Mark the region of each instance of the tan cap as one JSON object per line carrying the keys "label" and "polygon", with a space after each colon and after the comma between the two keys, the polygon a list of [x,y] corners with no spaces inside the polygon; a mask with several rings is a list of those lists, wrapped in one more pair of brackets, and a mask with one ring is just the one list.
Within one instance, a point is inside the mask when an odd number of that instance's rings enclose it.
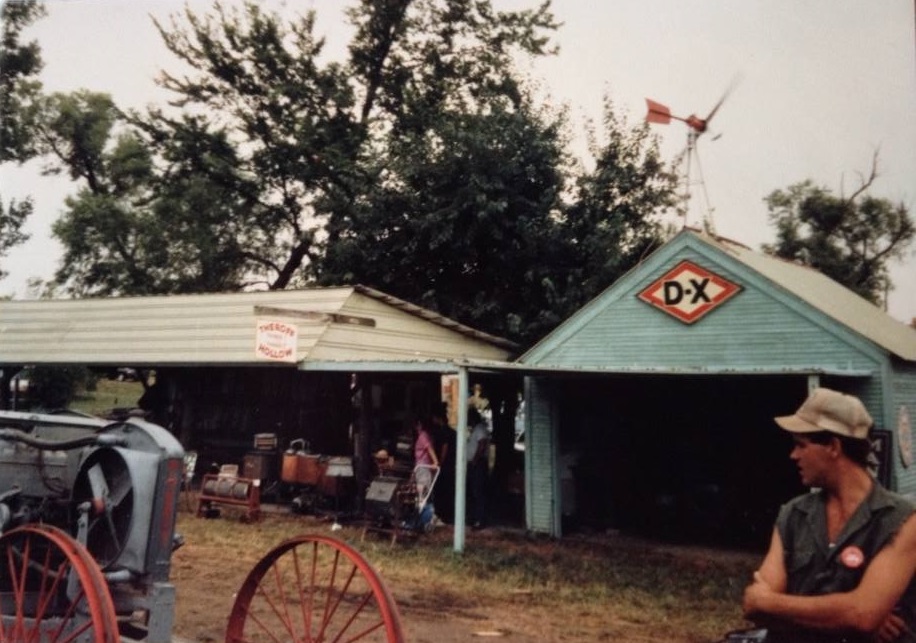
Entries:
{"label": "tan cap", "polygon": [[781,428],[794,433],[811,433],[821,431],[827,431],[852,438],[861,439],[867,438],[869,429],[874,422],[862,403],[858,398],[825,388],[815,388],[794,415],[776,417],[775,421]]}

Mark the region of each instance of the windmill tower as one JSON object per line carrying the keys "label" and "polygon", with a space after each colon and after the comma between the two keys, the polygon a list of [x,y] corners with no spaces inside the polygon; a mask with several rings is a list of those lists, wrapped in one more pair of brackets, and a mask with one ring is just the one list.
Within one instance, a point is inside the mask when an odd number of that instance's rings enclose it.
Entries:
{"label": "windmill tower", "polygon": [[[715,228],[713,220],[713,209],[710,205],[709,199],[702,173],[697,147],[697,142],[700,136],[707,132],[709,124],[736,84],[737,79],[732,81],[729,87],[704,119],[692,114],[686,118],[674,115],[667,106],[647,98],[646,101],[648,110],[646,120],[651,123],[668,124],[673,119],[685,123],[688,127],[686,148],[683,154],[685,162],[685,166],[683,182],[684,189],[683,200],[685,205],[684,224],[686,226],[691,194],[691,189],[694,184],[698,185],[702,188],[705,205],[703,220],[703,229],[709,234],[715,234]],[[717,140],[718,135],[712,139]]]}

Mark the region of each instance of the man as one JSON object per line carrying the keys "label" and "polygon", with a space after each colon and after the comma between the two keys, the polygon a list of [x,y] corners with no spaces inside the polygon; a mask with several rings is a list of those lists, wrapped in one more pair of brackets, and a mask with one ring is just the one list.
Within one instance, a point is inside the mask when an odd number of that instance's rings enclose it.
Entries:
{"label": "man", "polygon": [[779,426],[792,434],[794,443],[790,458],[796,463],[803,483],[818,490],[799,497],[781,507],[768,553],[744,596],[744,616],[769,629],[768,640],[792,643],[882,641],[916,642],[916,581],[916,509],[910,502],[880,486],[867,471],[868,433],[873,421],[858,398],[824,388],[815,389],[794,415],[774,418]]}
{"label": "man", "polygon": [[467,441],[467,471],[470,500],[471,528],[477,530],[484,527],[486,520],[486,491],[488,475],[489,433],[487,424],[475,407],[469,405],[467,420],[470,432]]}

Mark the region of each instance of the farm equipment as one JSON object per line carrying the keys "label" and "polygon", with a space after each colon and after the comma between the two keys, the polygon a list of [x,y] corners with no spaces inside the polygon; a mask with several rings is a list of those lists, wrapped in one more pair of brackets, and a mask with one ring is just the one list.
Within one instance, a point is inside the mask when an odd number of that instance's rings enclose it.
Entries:
{"label": "farm equipment", "polygon": [[431,501],[433,489],[439,474],[439,468],[431,465],[416,465],[406,478],[401,475],[403,471],[386,468],[381,468],[381,475],[372,480],[366,492],[365,502],[366,514],[362,536],[363,540],[368,532],[382,533],[390,536],[392,546],[399,536],[415,536],[434,527],[434,515]]}
{"label": "farm equipment", "polygon": [[0,411],[0,641],[104,643],[130,639],[159,643],[170,642],[174,613],[175,590],[169,579],[171,554],[181,543],[174,530],[184,467],[182,446],[167,430],[135,417],[119,423],[71,413],[40,414]]}
{"label": "farm equipment", "polygon": [[327,511],[336,515],[341,513],[341,497],[348,495],[354,484],[354,472],[352,459],[348,457],[331,457],[312,453],[308,448],[308,443],[301,439],[291,440],[289,449],[282,455],[281,480],[290,494],[292,492],[291,511],[298,513],[316,513]]}

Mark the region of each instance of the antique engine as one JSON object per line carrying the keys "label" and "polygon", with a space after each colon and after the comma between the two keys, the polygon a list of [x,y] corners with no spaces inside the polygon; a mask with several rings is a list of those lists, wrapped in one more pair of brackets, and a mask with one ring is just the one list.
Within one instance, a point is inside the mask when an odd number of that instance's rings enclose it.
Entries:
{"label": "antique engine", "polygon": [[68,413],[46,415],[0,411],[0,630],[12,640],[111,641],[120,635],[156,643],[170,641],[174,610],[174,588],[169,582],[171,554],[180,542],[174,531],[183,470],[183,448],[167,430],[138,418],[114,423],[94,417]]}

